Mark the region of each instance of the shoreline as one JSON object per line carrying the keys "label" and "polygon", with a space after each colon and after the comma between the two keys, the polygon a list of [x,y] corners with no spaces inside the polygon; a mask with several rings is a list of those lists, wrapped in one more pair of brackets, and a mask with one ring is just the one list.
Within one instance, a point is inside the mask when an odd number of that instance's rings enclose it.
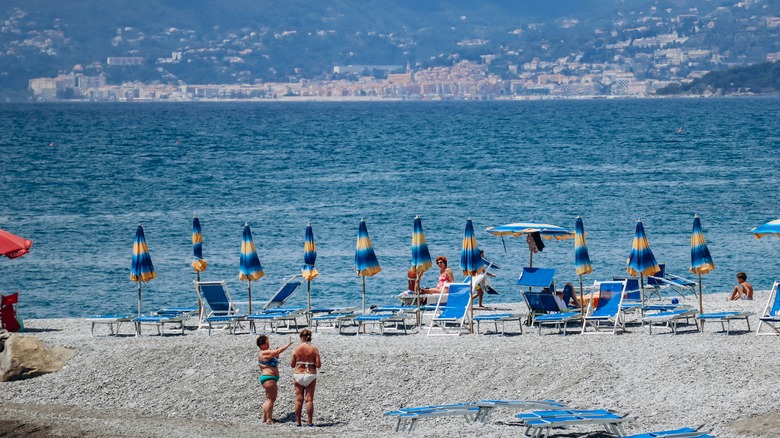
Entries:
{"label": "shoreline", "polygon": [[[321,327],[312,340],[324,356],[315,398],[315,426],[311,428],[294,428],[290,352],[283,353],[280,362],[279,396],[274,413],[278,425],[264,426],[260,409],[262,397],[257,375],[255,337],[244,330],[233,336],[218,330],[209,337],[205,330],[194,330],[192,319],[185,335],[158,336],[147,326],[142,336],[132,336],[130,327],[122,327],[122,336],[107,336],[107,327],[96,327],[96,337],[90,336],[89,323],[83,318],[25,320],[27,333],[41,339],[48,347],[60,345],[76,349],[75,354],[62,371],[26,381],[0,383],[0,420],[6,424],[24,424],[27,429],[58,436],[144,437],[149,436],[192,437],[222,435],[240,437],[267,434],[283,437],[306,435],[327,436],[395,436],[395,420],[381,415],[398,407],[492,399],[555,399],[575,408],[608,408],[634,418],[623,427],[630,434],[683,427],[703,427],[719,437],[774,437],[780,424],[772,384],[780,368],[780,358],[764,353],[777,349],[777,336],[755,336],[758,319],[770,292],[757,290],[754,301],[726,302],[727,293],[704,294],[705,311],[732,310],[752,311],[749,334],[744,332],[744,323],[736,323],[730,336],[718,333],[715,323],[706,324],[704,335],[682,326],[676,336],[667,330],[629,325],[627,334],[595,336],[557,335],[553,329],[543,328],[541,336],[528,326],[520,336],[515,325],[508,324],[508,337],[497,334],[427,338],[425,331],[403,335],[339,335]],[[461,418],[420,420],[414,436],[476,435],[490,438],[523,433],[511,409],[498,410],[487,425],[466,424]],[[571,436],[602,436],[596,427],[575,427]],[[297,334],[271,334],[272,349],[291,337],[297,345]],[[524,311],[523,303],[492,305],[493,311]],[[689,297],[686,304],[699,304]]]}

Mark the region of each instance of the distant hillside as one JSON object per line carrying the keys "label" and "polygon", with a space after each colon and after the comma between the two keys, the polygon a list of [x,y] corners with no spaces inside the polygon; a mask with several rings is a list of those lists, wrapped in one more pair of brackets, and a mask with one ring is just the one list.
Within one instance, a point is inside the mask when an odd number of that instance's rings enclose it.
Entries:
{"label": "distant hillside", "polygon": [[[610,63],[629,66],[641,78],[664,79],[670,67],[651,66],[660,58],[674,59],[674,54],[654,54],[653,39],[660,35],[676,35],[680,38],[664,43],[663,49],[696,50],[700,59],[674,67],[681,77],[695,70],[714,70],[718,63],[755,63],[765,61],[768,53],[780,53],[780,1],[752,0],[735,3],[716,0],[312,0],[81,0],[73,2],[42,0],[5,0],[0,3],[0,95],[6,90],[25,90],[30,77],[51,77],[76,70],[86,75],[105,75],[109,84],[130,81],[173,83],[246,83],[334,78],[333,65],[393,65],[416,68],[452,65],[464,59],[489,64],[491,71],[507,79],[517,79],[506,71],[536,59],[548,62],[568,58],[577,63]],[[135,57],[144,60],[138,66],[106,66],[107,57]]]}
{"label": "distant hillside", "polygon": [[736,67],[723,71],[717,71],[709,72],[701,78],[687,84],[672,84],[655,92],[659,95],[666,95],[689,94],[693,95],[714,94],[752,93],[761,94],[780,93],[780,62],[767,62],[743,67]]}

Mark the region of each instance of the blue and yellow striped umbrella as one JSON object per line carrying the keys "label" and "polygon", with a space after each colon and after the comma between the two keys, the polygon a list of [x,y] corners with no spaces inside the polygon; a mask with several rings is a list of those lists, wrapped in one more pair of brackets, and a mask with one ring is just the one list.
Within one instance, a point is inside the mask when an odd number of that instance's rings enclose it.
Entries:
{"label": "blue and yellow striped umbrella", "polygon": [[432,266],[432,261],[423,230],[420,217],[416,216],[413,223],[412,246],[411,250],[412,254],[411,263],[412,266],[418,274],[424,273],[426,271]]}
{"label": "blue and yellow striped umbrella", "polygon": [[[462,246],[460,264],[463,274],[470,277],[470,292],[474,290],[473,278],[484,270],[484,263],[479,250],[473,228],[472,219],[468,218],[466,224]],[[470,332],[473,333],[473,300],[469,299],[469,311],[470,315],[469,328]]]}
{"label": "blue and yellow striped umbrella", "polygon": [[251,230],[247,222],[244,228],[242,242],[241,246],[239,279],[248,282],[248,298],[249,302],[248,306],[250,315],[252,313],[251,286],[251,282],[259,279],[264,276],[264,272],[258,256],[253,241]]}
{"label": "blue and yellow striped umbrella", "polygon": [[631,252],[627,261],[627,274],[640,277],[640,282],[642,305],[644,308],[644,288],[643,277],[659,272],[660,268],[650,248],[641,220],[638,220],[637,223]]}
{"label": "blue and yellow striped umbrella", "polygon": [[365,315],[366,303],[365,277],[374,275],[382,271],[376,256],[368,233],[366,224],[364,219],[361,219],[358,231],[355,256],[354,267],[358,275],[362,277],[362,300],[363,312]]}
{"label": "blue and yellow striped umbrella", "polygon": [[134,238],[131,271],[131,281],[138,283],[138,315],[141,316],[141,282],[147,282],[156,277],[156,273],[154,269],[145,238],[142,226],[139,224]]}
{"label": "blue and yellow striped umbrella", "polygon": [[586,236],[582,219],[579,215],[576,219],[575,228],[575,241],[574,245],[575,259],[575,271],[579,278],[580,286],[580,301],[581,311],[584,318],[584,311],[583,307],[584,299],[582,276],[592,272],[592,267],[587,247]]}
{"label": "blue and yellow striped umbrella", "polygon": [[200,272],[204,271],[207,267],[207,261],[203,258],[202,247],[203,240],[202,237],[201,225],[198,217],[196,215],[193,220],[192,237],[193,251],[194,257],[191,265],[197,274],[197,281],[200,281]]}
{"label": "blue and yellow striped umbrella", "polygon": [[701,276],[710,272],[715,269],[715,266],[707,246],[705,238],[701,228],[701,222],[698,214],[695,213],[691,238],[691,264],[690,271],[698,275],[699,285],[699,295],[700,313],[704,313],[703,309],[702,288],[702,283]]}
{"label": "blue and yellow striped umbrella", "polygon": [[759,226],[752,229],[752,232],[756,238],[760,239],[761,237],[769,235],[775,235],[780,237],[780,219],[776,219],[765,224]]}
{"label": "blue and yellow striped umbrella", "polygon": [[313,230],[310,223],[308,224],[305,231],[304,252],[304,264],[302,268],[302,277],[308,282],[307,293],[307,315],[310,316],[311,308],[311,280],[318,276],[318,271],[315,267],[316,257],[316,247],[313,234]]}

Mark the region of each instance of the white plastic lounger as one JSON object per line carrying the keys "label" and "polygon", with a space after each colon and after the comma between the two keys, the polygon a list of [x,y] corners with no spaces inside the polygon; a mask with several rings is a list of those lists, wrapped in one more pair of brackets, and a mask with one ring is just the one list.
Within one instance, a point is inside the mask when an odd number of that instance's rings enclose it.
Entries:
{"label": "white plastic lounger", "polygon": [[624,438],[714,438],[714,436],[706,432],[696,430],[696,429],[686,427],[678,429],[643,433],[628,436]]}
{"label": "white plastic lounger", "polygon": [[[749,317],[755,314],[751,312],[727,311],[729,312],[717,312],[698,314],[697,319],[702,322],[706,322],[710,321],[715,322],[720,322],[722,330],[726,335],[730,334],[730,325],[732,320],[744,320],[747,326],[747,331],[749,334],[750,330]],[[703,334],[703,323],[700,330]]]}
{"label": "white plastic lounger", "polygon": [[597,409],[595,410],[558,410],[536,411],[529,414],[518,414],[517,416],[526,426],[525,436],[532,437],[539,437],[543,436],[548,437],[553,428],[565,428],[577,425],[600,425],[604,427],[607,432],[622,437],[626,435],[622,427],[622,423],[630,419],[625,415],[621,415],[605,409]]}
{"label": "white plastic lounger", "polygon": [[679,323],[684,321],[688,325],[690,319],[696,316],[697,311],[694,309],[677,309],[679,310],[674,310],[645,315],[642,319],[642,325],[647,325],[649,329],[649,334],[652,334],[652,329],[653,325],[663,325],[671,329],[673,334],[677,334],[677,328]]}
{"label": "white plastic lounger", "polygon": [[[105,314],[103,315],[94,315],[87,318],[87,321],[91,323],[91,335],[94,336],[94,329],[96,324],[104,324],[109,325],[110,335],[118,335],[122,323],[133,321],[134,315],[130,314]],[[116,332],[114,329],[114,325],[116,325]]]}
{"label": "white plastic lounger", "polygon": [[141,331],[142,325],[156,325],[158,335],[162,336],[166,333],[165,328],[166,324],[173,325],[183,336],[184,332],[184,322],[189,317],[181,315],[148,315],[144,316],[140,316],[133,319],[135,326],[137,336],[141,336]]}
{"label": "white plastic lounger", "polygon": [[569,322],[575,321],[580,322],[582,315],[579,311],[574,311],[570,312],[565,312],[551,313],[535,316],[533,323],[538,326],[537,334],[541,336],[541,331],[542,325],[554,325],[558,330],[559,334],[566,335],[566,329]]}
{"label": "white plastic lounger", "polygon": [[476,315],[473,319],[477,324],[476,334],[480,335],[480,325],[482,322],[489,323],[493,323],[495,332],[498,333],[498,323],[501,322],[501,334],[505,336],[505,323],[508,322],[517,321],[518,323],[520,334],[523,334],[522,317],[520,314],[508,313],[502,313],[500,314],[490,314]]}

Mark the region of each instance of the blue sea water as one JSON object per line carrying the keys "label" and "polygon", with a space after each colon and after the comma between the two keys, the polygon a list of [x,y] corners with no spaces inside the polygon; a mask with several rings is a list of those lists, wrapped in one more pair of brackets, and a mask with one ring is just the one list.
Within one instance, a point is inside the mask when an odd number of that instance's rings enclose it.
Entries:
{"label": "blue sea water", "polygon": [[[252,285],[253,300],[265,302],[286,276],[301,272],[305,225],[311,221],[317,243],[319,276],[312,283],[313,303],[318,306],[359,305],[362,286],[352,267],[359,219],[365,218],[383,272],[365,280],[369,304],[393,304],[405,284],[414,216],[420,214],[432,255],[445,255],[457,273],[465,219],[473,218],[479,244],[489,258],[503,266],[493,284],[501,295],[488,297],[486,303],[519,301],[516,277],[530,258],[524,239],[494,237],[483,231],[489,226],[521,221],[545,222],[573,228],[577,214],[583,216],[594,271],[585,282],[624,274],[637,219],[642,218],[654,254],[670,273],[689,276],[692,217],[698,212],[717,270],[703,278],[706,292],[730,290],[735,273],[744,269],[757,289],[768,289],[780,275],[780,240],[773,237],[756,240],[750,228],[780,217],[780,174],[777,169],[780,140],[780,98],[736,99],[547,101],[531,102],[418,103],[6,104],[0,105],[0,228],[35,241],[30,254],[16,260],[0,259],[0,292],[20,292],[19,312],[24,318],[69,317],[137,309],[136,285],[128,279],[135,226],[142,223],[158,277],[143,286],[143,311],[194,304],[191,234],[192,215],[199,215],[203,228],[204,255],[209,264],[202,279],[226,280],[234,297],[245,302],[247,285],[237,278],[243,223],[249,222],[266,276]],[[573,263],[573,240],[553,241],[534,258],[534,265],[557,268],[557,283],[577,281]],[[433,286],[437,273],[433,267],[422,283]],[[305,304],[305,287],[289,304]]]}

